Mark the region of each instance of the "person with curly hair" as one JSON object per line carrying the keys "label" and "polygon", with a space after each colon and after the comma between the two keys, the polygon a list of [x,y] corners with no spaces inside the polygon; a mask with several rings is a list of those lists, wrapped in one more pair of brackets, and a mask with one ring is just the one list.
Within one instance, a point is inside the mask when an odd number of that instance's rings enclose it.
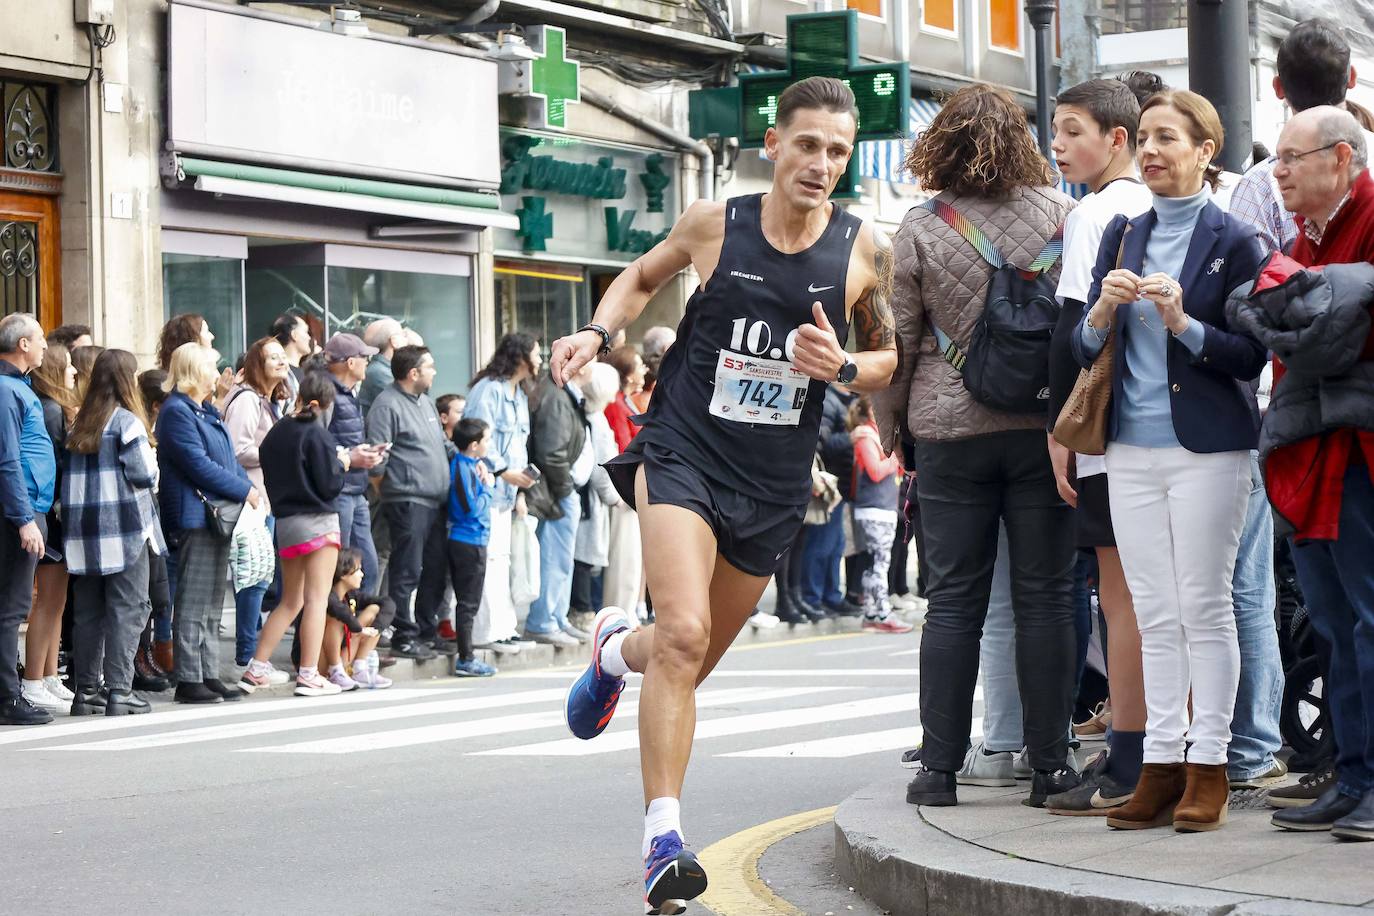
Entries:
{"label": "person with curly hair", "polygon": [[[903,428],[915,438],[916,489],[928,552],[927,613],[920,649],[921,721],[925,733],[920,768],[908,787],[907,802],[924,805],[957,805],[956,780],[968,749],[981,635],[990,595],[1000,524],[1005,523],[1009,544],[1018,679],[1023,703],[1026,752],[1033,770],[1030,804],[1043,807],[1045,797],[1076,787],[1080,776],[1066,764],[1075,662],[1073,579],[1076,555],[1072,512],[1059,496],[1045,436],[1046,412],[1012,413],[985,406],[967,391],[960,370],[943,355],[934,327],[965,348],[981,318],[994,271],[979,250],[930,206],[910,210],[894,240],[895,277],[894,308],[901,358],[891,387],[873,397],[882,443],[893,449]],[[954,94],[911,149],[906,166],[935,199],[972,224],[1013,264],[1023,268],[1040,259],[1075,203],[1059,191],[1018,104],[1002,89],[976,84]],[[1057,283],[1059,264],[1056,259],[1042,276]]]}

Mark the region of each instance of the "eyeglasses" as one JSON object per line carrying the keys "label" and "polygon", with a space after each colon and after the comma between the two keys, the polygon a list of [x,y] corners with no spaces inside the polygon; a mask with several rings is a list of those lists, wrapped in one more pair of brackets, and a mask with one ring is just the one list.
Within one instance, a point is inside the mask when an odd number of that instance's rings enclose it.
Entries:
{"label": "eyeglasses", "polygon": [[1287,167],[1293,167],[1301,160],[1313,154],[1325,151],[1330,150],[1341,142],[1348,142],[1343,140],[1338,140],[1324,146],[1299,153],[1293,152],[1285,152],[1278,155],[1278,159],[1280,163]]}

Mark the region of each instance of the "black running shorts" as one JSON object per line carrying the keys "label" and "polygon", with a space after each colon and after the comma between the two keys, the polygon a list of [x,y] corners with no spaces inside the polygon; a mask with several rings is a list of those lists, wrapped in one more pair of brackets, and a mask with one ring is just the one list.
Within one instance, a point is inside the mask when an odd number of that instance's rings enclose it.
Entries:
{"label": "black running shorts", "polygon": [[716,535],[719,554],[733,566],[752,576],[767,577],[772,575],[797,536],[805,516],[805,504],[793,506],[761,501],[710,479],[670,451],[651,445],[632,445],[631,449],[604,465],[613,483],[628,505],[635,507],[635,479],[638,467],[644,465],[649,502],[654,505],[666,504],[682,507],[699,515]]}

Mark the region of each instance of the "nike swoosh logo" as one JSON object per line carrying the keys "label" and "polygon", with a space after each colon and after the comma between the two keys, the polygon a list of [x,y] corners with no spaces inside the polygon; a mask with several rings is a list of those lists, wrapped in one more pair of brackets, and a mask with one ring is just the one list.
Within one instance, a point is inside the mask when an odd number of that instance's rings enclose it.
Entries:
{"label": "nike swoosh logo", "polygon": [[1090,799],[1091,806],[1095,809],[1107,809],[1121,806],[1130,801],[1133,795],[1133,793],[1114,799],[1104,799],[1099,788]]}
{"label": "nike swoosh logo", "polygon": [[812,293],[816,293],[829,290],[834,289],[834,285],[818,287],[814,285],[808,285],[808,292]]}

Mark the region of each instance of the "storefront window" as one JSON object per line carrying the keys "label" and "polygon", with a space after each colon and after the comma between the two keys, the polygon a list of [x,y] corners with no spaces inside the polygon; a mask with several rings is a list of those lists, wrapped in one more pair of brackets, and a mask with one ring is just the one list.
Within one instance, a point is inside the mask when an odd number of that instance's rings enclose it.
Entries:
{"label": "storefront window", "polygon": [[537,262],[517,263],[497,262],[495,277],[498,323],[498,336],[515,331],[527,333],[537,337],[546,356],[553,341],[572,332],[590,321],[590,308],[582,272],[563,272],[547,264]]}
{"label": "storefront window", "polygon": [[466,391],[473,374],[473,342],[469,277],[345,267],[328,267],[328,290],[329,334],[344,331],[360,334],[369,322],[384,317],[394,318],[421,335],[436,361],[437,374],[432,395]]}
{"label": "storefront window", "polygon": [[288,311],[301,316],[307,321],[313,338],[321,345],[326,341],[324,271],[323,266],[255,266],[250,262],[247,272],[246,328],[252,341],[269,333],[274,320]]}
{"label": "storefront window", "polygon": [[215,336],[215,347],[221,353],[221,366],[231,365],[245,349],[243,311],[244,291],[243,262],[239,259],[167,253],[163,254],[164,318],[183,313],[199,313],[205,318]]}

